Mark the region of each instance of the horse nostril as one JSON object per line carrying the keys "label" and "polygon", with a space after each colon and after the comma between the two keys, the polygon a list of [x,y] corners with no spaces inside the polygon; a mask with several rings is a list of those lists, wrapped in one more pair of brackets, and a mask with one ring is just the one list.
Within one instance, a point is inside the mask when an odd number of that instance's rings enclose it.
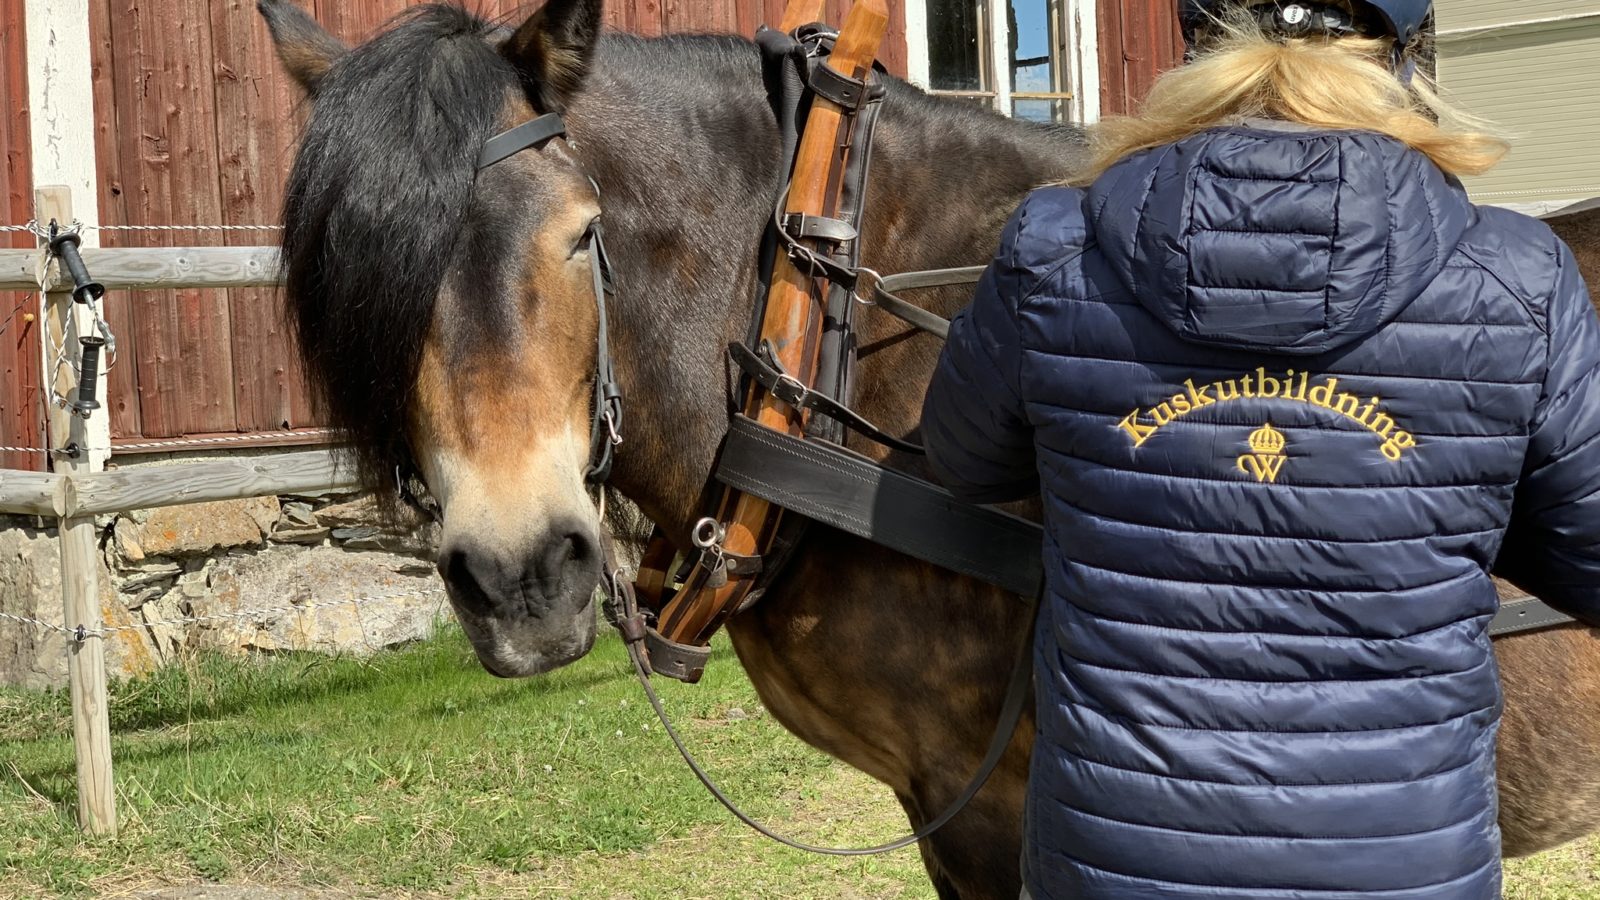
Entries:
{"label": "horse nostril", "polygon": [[472,555],[463,549],[446,549],[441,554],[437,567],[442,579],[452,588],[456,601],[470,611],[486,615],[494,604],[475,566]]}
{"label": "horse nostril", "polygon": [[563,588],[574,586],[574,582],[588,574],[598,566],[598,546],[586,529],[580,527],[557,532],[557,536],[551,539],[537,559],[538,570],[536,574],[545,593],[552,596]]}

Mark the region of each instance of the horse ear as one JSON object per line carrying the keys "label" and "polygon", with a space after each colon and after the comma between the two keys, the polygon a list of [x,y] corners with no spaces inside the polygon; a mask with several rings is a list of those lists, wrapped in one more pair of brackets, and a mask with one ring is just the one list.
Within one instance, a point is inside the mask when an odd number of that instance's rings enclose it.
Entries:
{"label": "horse ear", "polygon": [[588,75],[601,24],[602,0],[550,0],[543,7],[529,17],[502,46],[501,53],[520,71],[531,101],[543,112],[561,112]]}
{"label": "horse ear", "polygon": [[258,0],[257,9],[266,21],[280,59],[293,78],[310,94],[314,94],[318,83],[337,60],[347,52],[345,45],[319,25],[311,16],[287,0]]}

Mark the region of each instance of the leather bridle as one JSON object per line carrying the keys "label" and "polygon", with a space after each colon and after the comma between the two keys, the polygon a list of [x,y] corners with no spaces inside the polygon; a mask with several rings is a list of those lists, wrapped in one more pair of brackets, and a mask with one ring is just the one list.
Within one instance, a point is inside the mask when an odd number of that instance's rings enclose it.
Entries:
{"label": "leather bridle", "polygon": [[[612,269],[605,247],[601,223],[597,218],[589,227],[584,238],[588,248],[598,322],[595,390],[592,408],[590,451],[584,474],[585,481],[592,485],[602,485],[609,479],[614,459],[615,448],[622,443],[623,395],[616,378],[610,347],[606,296],[612,292]],[[484,143],[476,162],[477,171],[482,171],[524,150],[542,147],[551,140],[567,134],[563,119],[557,113],[545,113],[490,138]],[[586,176],[599,202],[600,188],[593,178]]]}

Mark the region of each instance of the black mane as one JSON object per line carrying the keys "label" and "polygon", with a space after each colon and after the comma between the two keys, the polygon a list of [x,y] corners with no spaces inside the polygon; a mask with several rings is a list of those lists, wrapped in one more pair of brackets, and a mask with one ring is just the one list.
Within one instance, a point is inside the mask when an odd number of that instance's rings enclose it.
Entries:
{"label": "black mane", "polygon": [[470,204],[479,147],[498,127],[509,92],[519,86],[518,73],[486,42],[498,29],[456,6],[427,5],[403,14],[389,30],[340,59],[318,85],[311,114],[289,180],[285,201],[283,250],[290,315],[312,383],[334,426],[351,440],[361,476],[372,485],[389,481],[396,466],[411,468],[405,418],[413,393],[425,337]]}

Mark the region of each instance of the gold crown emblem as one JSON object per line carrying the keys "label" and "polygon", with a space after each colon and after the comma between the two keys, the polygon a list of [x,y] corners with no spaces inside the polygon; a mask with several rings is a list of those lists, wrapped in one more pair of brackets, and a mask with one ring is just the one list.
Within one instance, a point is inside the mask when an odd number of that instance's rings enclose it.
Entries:
{"label": "gold crown emblem", "polygon": [[1265,456],[1282,454],[1286,444],[1286,439],[1282,433],[1273,428],[1269,423],[1251,434],[1248,439],[1249,445],[1254,453]]}

